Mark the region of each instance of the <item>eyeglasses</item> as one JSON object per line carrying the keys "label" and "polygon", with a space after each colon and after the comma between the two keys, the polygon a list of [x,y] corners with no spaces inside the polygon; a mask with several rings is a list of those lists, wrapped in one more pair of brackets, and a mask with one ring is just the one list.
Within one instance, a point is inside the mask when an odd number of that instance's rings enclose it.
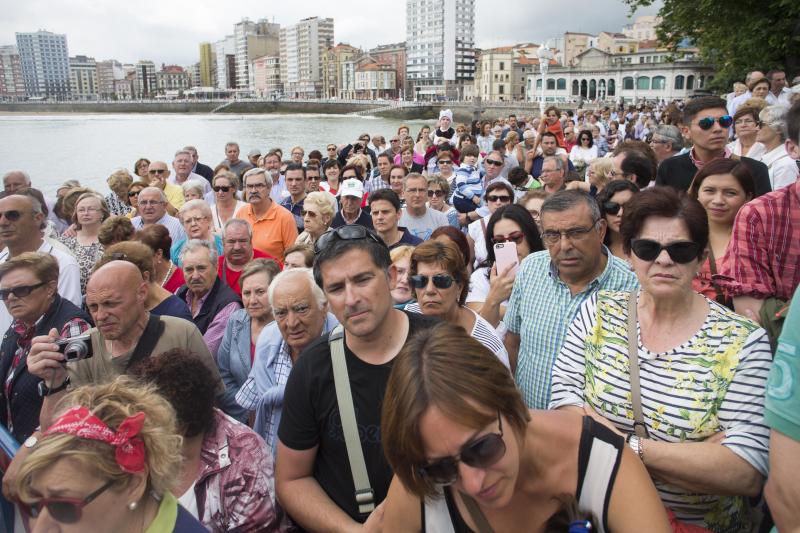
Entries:
{"label": "eyeglasses", "polygon": [[438,274],[430,277],[425,275],[414,275],[409,278],[412,287],[416,289],[422,289],[427,287],[430,279],[432,280],[434,287],[441,289],[447,289],[451,287],[455,281],[454,277],[444,274]]}
{"label": "eyeglasses", "polygon": [[444,191],[440,190],[429,190],[428,189],[427,194],[429,198],[437,197],[437,198],[445,196],[444,195]]}
{"label": "eyeglasses", "polygon": [[656,241],[648,239],[636,239],[631,242],[631,248],[634,254],[640,259],[644,261],[654,261],[661,254],[662,250],[666,250],[670,258],[675,262],[681,264],[686,264],[699,257],[701,250],[700,245],[694,242],[688,241],[679,241],[664,245]]}
{"label": "eyeglasses", "polygon": [[147,172],[150,174],[155,174],[159,175],[170,172],[166,169],[152,169]]}
{"label": "eyeglasses", "polygon": [[617,215],[622,208],[624,204],[619,204],[621,203],[611,201],[603,202],[603,209],[604,213],[612,215]]}
{"label": "eyeglasses", "polygon": [[464,446],[458,455],[439,459],[434,462],[418,467],[417,472],[421,477],[429,479],[438,485],[449,485],[454,483],[459,477],[458,463],[461,462],[474,468],[489,468],[503,457],[506,451],[503,434],[502,420],[498,412],[499,433],[489,433]]}
{"label": "eyeglasses", "polygon": [[206,217],[192,217],[190,218],[184,218],[183,221],[184,225],[191,225],[195,223],[199,223],[207,219]]}
{"label": "eyeglasses", "polygon": [[506,203],[510,202],[511,198],[510,196],[504,195],[487,195],[486,198],[487,202],[491,203],[498,202]]}
{"label": "eyeglasses", "polygon": [[71,524],[80,521],[82,514],[82,509],[115,483],[113,479],[107,482],[98,489],[82,499],[70,498],[44,498],[31,503],[17,502],[23,513],[32,518],[38,518],[43,508],[47,508],[51,517],[58,522],[65,524]]}
{"label": "eyeglasses", "polygon": [[671,141],[668,141],[654,138],[650,140],[650,144],[667,144]]}
{"label": "eyeglasses", "polygon": [[563,231],[559,231],[549,230],[542,232],[541,237],[546,244],[553,245],[559,243],[561,240],[562,236],[574,242],[583,240],[596,225],[599,219],[593,222],[589,227],[581,228],[573,228]]}
{"label": "eyeglasses", "polygon": [[94,207],[88,207],[84,208],[78,208],[75,213],[82,214],[86,214],[98,212],[100,211],[100,208]]}
{"label": "eyeglasses", "polygon": [[316,218],[319,214],[317,212],[309,210],[302,210],[301,212],[301,216],[305,217],[307,215],[312,218]]}
{"label": "eyeglasses", "polygon": [[314,251],[317,255],[330,244],[337,240],[370,240],[385,247],[386,245],[383,240],[378,237],[364,226],[354,224],[352,225],[345,225],[338,228],[329,230],[318,238],[314,246]]}
{"label": "eyeglasses", "polygon": [[437,163],[443,165],[451,165],[453,161],[449,160],[438,160]]}
{"label": "eyeglasses", "polygon": [[216,192],[223,192],[227,193],[234,187],[230,186],[214,186],[213,189]]}
{"label": "eyeglasses", "polygon": [[499,166],[503,166],[505,162],[491,159],[485,159],[484,161],[486,165]]}
{"label": "eyeglasses", "polygon": [[400,142],[399,139],[391,139],[390,141],[391,143],[395,143]]}
{"label": "eyeglasses", "polygon": [[520,231],[514,231],[507,235],[497,235],[492,238],[492,242],[495,244],[511,241],[518,245],[522,242],[524,238],[524,234]]}
{"label": "eyeglasses", "polygon": [[46,284],[48,282],[41,282],[36,284],[30,285],[26,285],[3,289],[0,289],[0,300],[5,301],[7,300],[9,295],[12,294],[17,298],[23,298],[27,296],[34,290]]}
{"label": "eyeglasses", "polygon": [[166,202],[159,200],[142,200],[138,202],[139,206],[144,207],[150,206],[150,205],[154,206],[161,205],[165,204]]}
{"label": "eyeglasses", "polygon": [[728,115],[724,115],[718,118],[710,117],[704,117],[698,121],[698,126],[703,130],[708,130],[712,128],[715,122],[720,124],[719,125],[724,128],[727,128],[731,126],[733,122],[732,116]]}
{"label": "eyeglasses", "polygon": [[22,212],[18,210],[8,210],[10,211],[0,212],[0,218],[4,217],[11,222],[15,222],[19,220],[22,216]]}

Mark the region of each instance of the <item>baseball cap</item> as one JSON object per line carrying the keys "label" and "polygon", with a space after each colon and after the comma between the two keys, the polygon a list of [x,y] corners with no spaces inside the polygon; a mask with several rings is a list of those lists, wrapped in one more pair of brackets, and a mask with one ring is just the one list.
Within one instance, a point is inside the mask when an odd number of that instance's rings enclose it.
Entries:
{"label": "baseball cap", "polygon": [[353,196],[358,198],[362,198],[364,193],[363,188],[362,182],[355,178],[350,178],[343,181],[339,191],[340,196]]}
{"label": "baseball cap", "polygon": [[259,149],[253,149],[248,153],[248,157],[250,157],[261,156],[262,155]]}

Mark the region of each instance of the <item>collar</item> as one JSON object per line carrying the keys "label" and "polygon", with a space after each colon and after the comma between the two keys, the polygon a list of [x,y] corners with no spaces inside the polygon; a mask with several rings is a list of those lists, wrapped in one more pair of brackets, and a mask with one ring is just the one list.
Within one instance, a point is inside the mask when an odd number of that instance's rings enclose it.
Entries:
{"label": "collar", "polygon": [[[601,248],[602,253],[607,257],[606,265],[603,271],[598,276],[588,283],[586,285],[581,292],[585,292],[587,288],[593,288],[606,281],[606,280],[610,275],[614,259],[608,248],[602,243]],[[549,263],[549,268],[548,272],[550,276],[556,284],[562,284],[567,285],[564,281],[560,279],[556,265],[551,259]]]}
{"label": "collar", "polygon": [[230,466],[232,463],[229,452],[230,450],[230,439],[233,435],[232,421],[224,414],[215,408],[214,413],[215,420],[213,430],[205,435],[201,447],[201,460],[202,466],[198,481],[199,483],[208,476],[220,471]]}
{"label": "collar", "polygon": [[276,202],[270,198],[269,200],[271,203],[267,210],[262,216],[258,217],[255,213],[252,204],[248,203],[249,215],[257,222],[274,218]]}
{"label": "collar", "polygon": [[352,219],[348,219],[345,214],[343,210],[342,212],[341,210],[342,218],[347,224],[354,224],[361,216],[362,212],[361,208],[359,208],[358,213],[356,217]]}
{"label": "collar", "polygon": [[[696,155],[695,148],[693,147],[689,150],[689,155],[692,162],[698,170],[701,170],[706,163],[702,162]],[[726,146],[722,154],[714,159],[724,158],[727,159],[732,155],[732,151]]]}

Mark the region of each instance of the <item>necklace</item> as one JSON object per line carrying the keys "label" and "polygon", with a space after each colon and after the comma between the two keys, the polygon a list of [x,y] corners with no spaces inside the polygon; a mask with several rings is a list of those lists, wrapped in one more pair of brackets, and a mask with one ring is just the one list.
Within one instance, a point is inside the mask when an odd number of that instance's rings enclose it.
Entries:
{"label": "necklace", "polygon": [[170,261],[168,269],[166,274],[163,279],[161,283],[162,288],[163,287],[170,277],[173,271],[174,271],[175,265]]}

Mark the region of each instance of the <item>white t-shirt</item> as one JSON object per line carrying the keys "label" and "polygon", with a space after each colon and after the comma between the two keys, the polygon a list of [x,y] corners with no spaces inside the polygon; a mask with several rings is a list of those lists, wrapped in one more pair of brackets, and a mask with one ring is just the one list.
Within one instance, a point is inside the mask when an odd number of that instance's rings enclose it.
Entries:
{"label": "white t-shirt", "polygon": [[475,258],[474,267],[476,267],[485,261],[489,251],[486,249],[485,236],[482,223],[488,227],[488,224],[491,214],[489,214],[480,219],[473,222],[468,225],[468,234],[472,239],[474,243],[474,248]]}
{"label": "white t-shirt", "polygon": [[426,207],[425,213],[420,217],[411,216],[405,208],[398,225],[407,229],[413,235],[423,240],[428,240],[435,229],[449,225],[449,221],[446,215],[439,211],[432,209]]}
{"label": "white t-shirt", "polygon": [[[489,267],[483,267],[474,271],[470,278],[470,288],[465,303],[484,303],[490,290]],[[501,319],[498,325],[494,330],[499,339],[504,340],[507,329],[503,321]],[[508,306],[508,299],[500,303],[500,308]]]}
{"label": "white t-shirt", "polygon": [[196,519],[200,520],[195,490],[196,480],[183,495],[178,498],[178,503]]}

